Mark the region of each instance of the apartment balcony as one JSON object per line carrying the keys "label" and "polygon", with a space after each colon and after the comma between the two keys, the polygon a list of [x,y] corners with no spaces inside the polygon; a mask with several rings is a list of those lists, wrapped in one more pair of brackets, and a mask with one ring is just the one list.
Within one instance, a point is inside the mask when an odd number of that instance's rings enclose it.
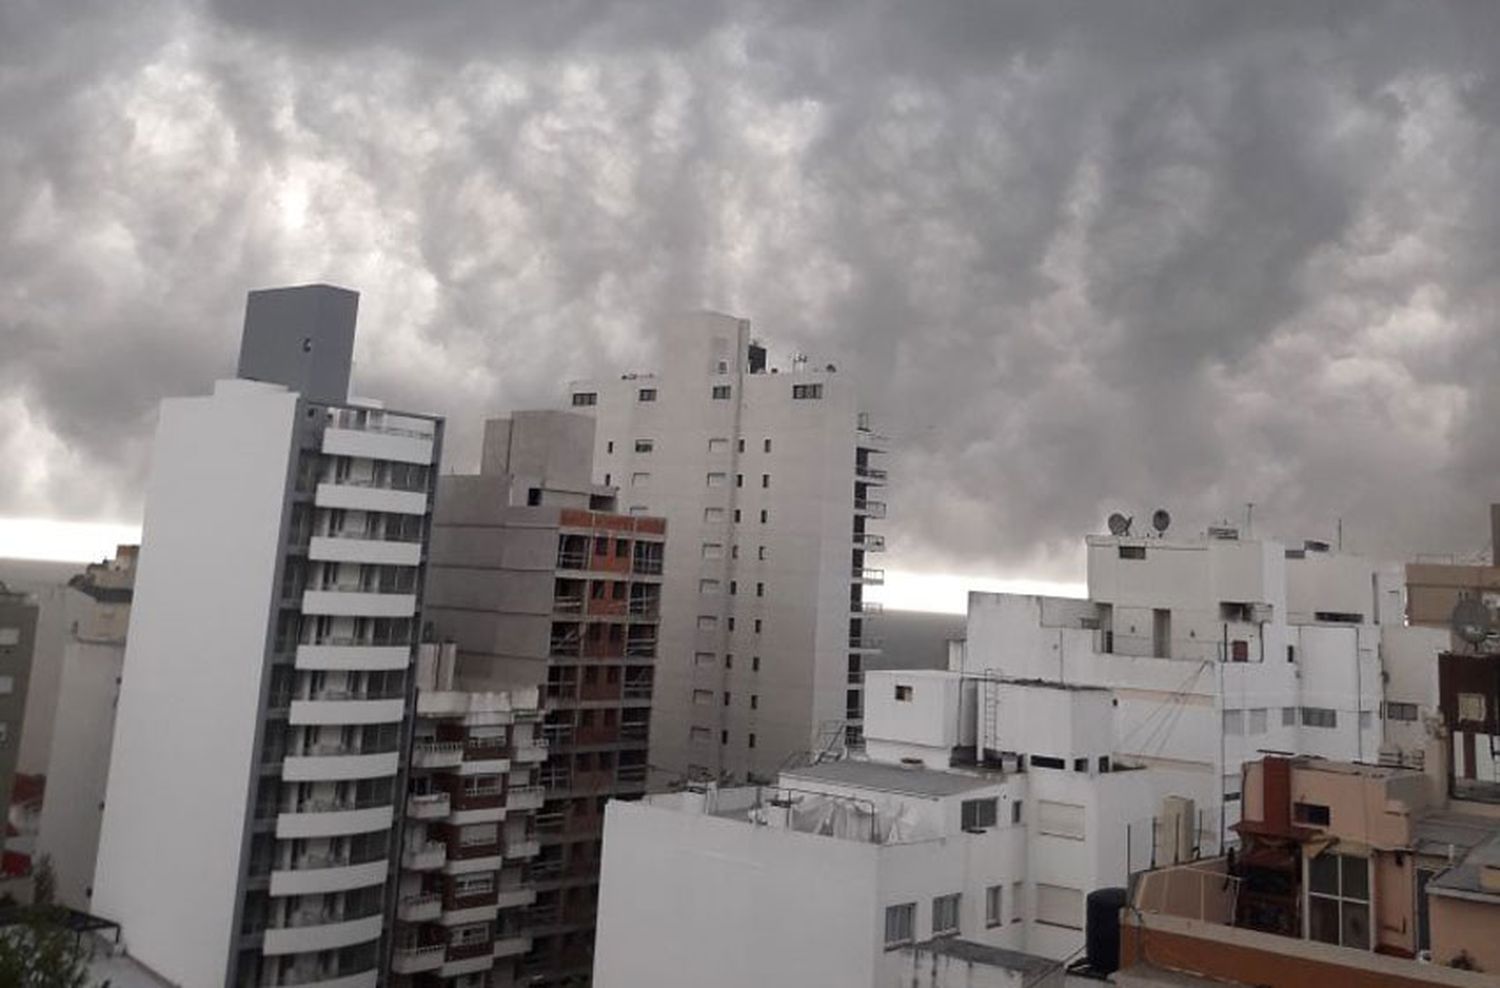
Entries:
{"label": "apartment balcony", "polygon": [[314,504],[320,508],[384,513],[406,515],[426,515],[428,506],[428,496],[426,492],[405,491],[344,480],[331,482],[320,482],[317,486],[314,497]]}
{"label": "apartment balcony", "polygon": [[441,819],[447,817],[450,811],[450,796],[445,791],[421,794],[412,794],[407,797],[406,814],[409,819],[426,820]]}
{"label": "apartment balcony", "polygon": [[377,988],[379,981],[379,969],[375,968],[352,974],[323,973],[315,969],[305,972],[294,968],[281,976],[263,981],[260,988],[343,988]]}
{"label": "apartment balcony", "polygon": [[504,936],[496,939],[493,946],[493,959],[499,959],[522,955],[530,951],[532,944],[532,937],[524,935]]}
{"label": "apartment balcony", "polygon": [[853,542],[855,548],[867,552],[881,552],[885,551],[886,546],[884,534],[867,533],[854,533]]}
{"label": "apartment balcony", "polygon": [[410,871],[431,871],[443,867],[447,854],[446,845],[440,842],[427,842],[422,844],[413,845],[403,848],[401,859],[402,869]]}
{"label": "apartment balcony", "polygon": [[442,967],[447,951],[447,945],[442,943],[418,946],[397,947],[392,955],[391,966],[393,972],[399,974],[415,974],[434,971]]}
{"label": "apartment balcony", "polygon": [[545,789],[537,784],[528,786],[514,786],[509,789],[506,795],[506,807],[511,810],[527,810],[539,808],[545,801]]}
{"label": "apartment balcony", "polygon": [[856,435],[856,446],[861,449],[877,452],[885,452],[889,446],[889,438],[873,431],[867,413],[859,413]]}
{"label": "apartment balcony", "polygon": [[278,839],[308,839],[340,836],[389,830],[394,822],[394,806],[388,805],[358,807],[351,801],[346,803],[309,801],[293,811],[277,814],[275,834]]}
{"label": "apartment balcony", "polygon": [[448,742],[422,741],[414,744],[412,754],[412,765],[416,768],[450,768],[459,766],[463,763],[464,747],[461,741]]}
{"label": "apartment balcony", "polygon": [[379,645],[359,643],[352,639],[341,640],[333,639],[317,644],[298,644],[294,664],[298,670],[357,671],[374,671],[406,669],[411,659],[411,648],[407,645]]}
{"label": "apartment balcony", "polygon": [[514,841],[506,841],[504,845],[504,857],[508,860],[530,859],[536,857],[540,851],[540,842],[534,839],[527,839]]}
{"label": "apartment balcony", "polygon": [[362,411],[341,413],[337,424],[325,428],[321,450],[326,454],[426,465],[433,462],[435,429],[433,423],[403,416],[375,415]]}
{"label": "apartment balcony", "polygon": [[556,570],[585,572],[588,568],[590,556],[587,550],[564,550],[559,552],[556,558]]}
{"label": "apartment balcony", "polygon": [[490,900],[481,903],[466,905],[451,903],[443,909],[439,920],[443,926],[450,927],[481,923],[493,922],[497,918],[498,910],[495,904],[493,894],[482,898]]}
{"label": "apartment balcony", "polygon": [[623,699],[630,700],[644,700],[649,701],[652,697],[654,686],[653,681],[626,681],[623,686],[622,693]]}
{"label": "apartment balcony", "polygon": [[303,591],[301,607],[303,613],[309,615],[346,616],[381,618],[410,618],[416,613],[417,599],[414,593],[385,593],[354,589],[331,588]]}
{"label": "apartment balcony", "polygon": [[855,471],[856,479],[863,483],[884,485],[887,480],[887,473],[885,469],[856,464]]}
{"label": "apartment balcony", "polygon": [[346,694],[342,697],[327,691],[314,699],[292,699],[287,720],[292,725],[352,725],[398,723],[405,718],[405,702],[402,698],[364,699],[355,694]]}
{"label": "apartment balcony", "polygon": [[269,882],[269,895],[276,897],[340,892],[382,884],[389,875],[389,863],[384,857],[378,860],[355,864],[342,863],[334,859],[308,855],[293,864],[291,868],[271,871]]}
{"label": "apartment balcony", "polygon": [[856,567],[851,570],[851,581],[856,584],[867,585],[883,585],[885,574],[884,569]]}
{"label": "apartment balcony", "polygon": [[445,875],[459,875],[498,871],[504,864],[498,844],[490,844],[479,847],[458,847],[453,849],[453,853],[444,864],[442,870]]}
{"label": "apartment balcony", "polygon": [[343,919],[317,912],[306,912],[293,915],[287,925],[280,927],[268,927],[264,932],[262,952],[265,956],[278,956],[338,949],[372,941],[380,938],[383,928],[383,918],[380,913],[353,919]]}
{"label": "apartment balcony", "polygon": [[514,744],[511,755],[511,761],[516,764],[535,764],[546,760],[549,752],[549,747],[544,739],[538,739],[534,741]]}
{"label": "apartment balcony", "polygon": [[308,544],[308,558],[312,561],[320,561],[380,565],[415,566],[420,565],[422,557],[422,544],[418,542],[407,542],[360,536],[349,532],[335,535],[312,536]]}
{"label": "apartment balcony", "polygon": [[851,636],[849,640],[848,651],[855,654],[872,654],[879,653],[882,649],[883,639],[877,637],[863,636]]}
{"label": "apartment balcony", "polygon": [[877,615],[883,613],[883,606],[881,603],[868,601],[851,602],[850,613],[854,616],[860,616]]}
{"label": "apartment balcony", "polygon": [[437,920],[442,911],[442,894],[434,892],[430,893],[403,897],[398,903],[397,912],[398,918],[407,922],[420,922]]}
{"label": "apartment balcony", "polygon": [[535,888],[528,886],[523,887],[502,888],[498,891],[495,904],[499,910],[529,906],[535,902],[537,893]]}
{"label": "apartment balcony", "polygon": [[660,611],[660,600],[655,598],[647,599],[636,598],[629,601],[628,606],[628,613],[632,618],[643,619],[655,619],[659,617]]}
{"label": "apartment balcony", "polygon": [[626,641],[624,653],[627,658],[655,658],[657,654],[657,641],[653,639],[635,639]]}
{"label": "apartment balcony", "polygon": [[874,519],[884,519],[886,515],[886,504],[881,501],[869,499],[855,498],[854,503],[854,510],[856,515]]}
{"label": "apartment balcony", "polygon": [[304,754],[286,756],[282,766],[282,779],[287,782],[328,781],[343,781],[386,777],[395,775],[399,768],[399,753],[395,751],[369,754],[360,753],[357,749],[334,745],[312,747]]}
{"label": "apartment balcony", "polygon": [[583,613],[584,607],[584,599],[581,595],[575,596],[555,596],[553,603],[553,613],[568,615],[579,615]]}
{"label": "apartment balcony", "polygon": [[482,749],[477,757],[473,750],[465,750],[465,757],[459,766],[459,774],[464,776],[505,774],[510,771],[510,763],[509,758],[495,755],[495,749]]}
{"label": "apartment balcony", "polygon": [[663,559],[654,557],[637,557],[632,561],[631,570],[632,575],[654,577],[661,576],[663,571]]}
{"label": "apartment balcony", "polygon": [[445,979],[454,978],[489,971],[493,964],[492,942],[487,939],[475,944],[449,945],[445,960],[438,973]]}

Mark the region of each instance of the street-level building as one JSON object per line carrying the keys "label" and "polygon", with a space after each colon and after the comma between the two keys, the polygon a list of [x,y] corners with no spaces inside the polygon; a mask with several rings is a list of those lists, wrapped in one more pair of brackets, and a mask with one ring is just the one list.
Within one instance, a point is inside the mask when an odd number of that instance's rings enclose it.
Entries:
{"label": "street-level building", "polygon": [[428,612],[436,637],[456,644],[457,680],[465,691],[540,690],[545,711],[539,778],[544,802],[535,814],[535,850],[527,872],[536,889],[525,932],[531,941],[519,973],[532,985],[586,985],[591,974],[604,806],[607,800],[636,798],[645,792],[666,536],[666,522],[657,516],[619,514],[613,490],[590,481],[594,420],[571,412],[524,412],[487,422],[480,474],[447,476],[438,481]]}
{"label": "street-level building", "polygon": [[[954,671],[872,671],[867,678],[865,721],[868,757],[824,760],[782,771],[773,786],[723,787],[712,784],[608,806],[596,979],[599,986],[712,984],[736,988],[787,981],[786,963],[796,963],[795,982],[840,988],[908,985],[918,958],[937,964],[929,939],[953,937],[966,942],[969,966],[984,957],[986,973],[1008,980],[1018,964],[1026,973],[1019,983],[1044,983],[1083,947],[1087,894],[1126,883],[1130,820],[1149,820],[1177,789],[1174,772],[1134,767],[1114,754],[1112,697],[1105,689],[969,678]],[[1003,710],[992,737],[979,737],[981,706],[988,702]],[[991,951],[1022,952],[1028,962]]]}
{"label": "street-level building", "polygon": [[673,533],[666,557],[650,762],[664,771],[659,783],[686,778],[770,781],[788,757],[860,741],[863,659],[880,651],[865,587],[883,582],[883,571],[869,563],[885,544],[875,525],[884,516],[885,440],[870,431],[850,376],[799,357],[783,368],[770,366],[765,348],[751,339],[748,320],[707,312],[680,317],[663,328],[659,371],[571,384],[570,407],[595,417],[594,477],[619,488],[622,511],[665,517]]}
{"label": "street-level building", "polygon": [[218,381],[212,395],[163,401],[155,443],[95,875],[92,911],[122,924],[127,950],[166,979],[184,985],[364,987],[381,981],[389,913],[394,906],[397,812],[404,799],[402,774],[434,474],[441,445],[441,419],[394,411],[348,397],[357,294],[340,288],[312,285],[250,293],[236,379]]}

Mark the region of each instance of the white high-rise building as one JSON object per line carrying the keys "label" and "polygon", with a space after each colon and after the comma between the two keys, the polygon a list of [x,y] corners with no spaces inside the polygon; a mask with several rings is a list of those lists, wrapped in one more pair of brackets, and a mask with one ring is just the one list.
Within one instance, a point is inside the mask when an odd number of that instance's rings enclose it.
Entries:
{"label": "white high-rise building", "polygon": [[882,572],[867,565],[868,554],[885,546],[869,524],[886,513],[877,493],[886,476],[880,461],[885,441],[868,430],[851,378],[799,356],[783,369],[769,366],[765,348],[751,340],[748,321],[713,313],[696,313],[673,321],[663,332],[659,372],[572,384],[570,407],[596,415],[595,480],[618,486],[621,511],[665,517],[673,537],[667,542],[650,750],[652,766],[692,778],[772,778],[789,757],[860,740],[862,657],[879,651],[862,588],[881,582]]}
{"label": "white high-rise building", "polygon": [[393,886],[401,770],[407,739],[434,466],[438,461],[443,422],[435,417],[394,413],[347,396],[358,295],[337,287],[315,285],[250,293],[237,379],[218,381],[211,396],[163,401],[155,443],[94,885],[93,912],[121,923],[127,950],[166,979],[180,985],[316,985],[355,988],[379,983]]}

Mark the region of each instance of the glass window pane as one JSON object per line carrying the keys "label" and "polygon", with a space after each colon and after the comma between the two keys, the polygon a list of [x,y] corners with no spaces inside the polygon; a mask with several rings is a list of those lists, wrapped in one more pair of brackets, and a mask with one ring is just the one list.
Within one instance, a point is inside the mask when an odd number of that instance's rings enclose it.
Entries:
{"label": "glass window pane", "polygon": [[1366,859],[1354,856],[1340,855],[1342,878],[1342,894],[1344,898],[1368,901],[1368,875]]}
{"label": "glass window pane", "polygon": [[1339,894],[1338,875],[1338,856],[1326,853],[1310,860],[1309,881],[1311,892],[1335,895]]}
{"label": "glass window pane", "polygon": [[1314,896],[1309,899],[1309,938],[1316,941],[1333,944],[1339,943],[1339,905],[1337,900]]}
{"label": "glass window pane", "polygon": [[1358,949],[1370,949],[1369,905],[1362,903],[1356,903],[1345,901],[1342,905],[1342,945]]}

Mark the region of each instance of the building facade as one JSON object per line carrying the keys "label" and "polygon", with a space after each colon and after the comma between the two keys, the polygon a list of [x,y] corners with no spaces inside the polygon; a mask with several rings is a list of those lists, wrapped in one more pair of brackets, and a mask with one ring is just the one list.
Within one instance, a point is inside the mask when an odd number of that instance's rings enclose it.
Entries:
{"label": "building facade", "polygon": [[765,348],[751,340],[748,321],[713,313],[696,313],[668,324],[661,339],[659,372],[571,384],[570,407],[596,417],[594,476],[619,487],[624,511],[665,517],[673,533],[665,561],[661,636],[650,762],[664,771],[662,782],[677,778],[771,780],[787,758],[860,740],[863,658],[880,651],[863,588],[882,582],[884,572],[868,563],[885,545],[874,524],[886,513],[878,492],[887,479],[881,455],[887,442],[866,428],[853,382],[829,365],[815,367],[799,356],[787,369],[770,367]]}
{"label": "building facade", "polygon": [[0,582],[0,807],[10,808],[16,777],[20,742],[27,706],[27,696],[38,630],[39,608],[32,595],[11,591]]}
{"label": "building facade", "polygon": [[373,986],[381,980],[395,880],[396,837],[409,718],[433,480],[442,440],[442,421],[431,416],[394,413],[348,397],[357,294],[315,285],[250,293],[237,379],[216,382],[212,396],[165,400],[156,435],[95,877],[92,911],[122,924],[128,950],[167,979],[185,984]]}
{"label": "building facade", "polygon": [[662,518],[618,513],[614,490],[590,482],[594,420],[569,412],[529,412],[487,422],[480,475],[441,477],[436,509],[428,612],[436,635],[456,644],[457,678],[467,690],[536,689],[543,695],[545,758],[538,773],[545,801],[535,816],[536,853],[528,866],[536,897],[528,912],[529,950],[519,970],[531,985],[585,985],[591,976],[604,806],[607,800],[639,797],[647,789],[647,753],[658,652],[666,526]]}
{"label": "building facade", "polygon": [[535,774],[547,751],[540,735],[539,690],[534,687],[497,692],[470,692],[454,688],[455,645],[423,644],[417,668],[417,709],[401,846],[401,867],[390,984],[402,988],[431,984],[501,988],[521,983],[516,966],[529,949],[528,910],[537,895],[528,877],[528,863],[539,851],[533,820],[544,796]]}
{"label": "building facade", "polygon": [[1268,750],[1369,762],[1400,757],[1423,742],[1395,731],[1389,741],[1385,721],[1385,679],[1421,680],[1432,672],[1439,640],[1422,629],[1405,629],[1400,569],[1332,551],[1320,542],[1289,549],[1274,541],[1243,538],[1232,528],[1214,528],[1202,537],[1088,537],[1088,599],[971,593],[963,668],[971,673],[1109,687],[1119,699],[1120,752],[1144,764],[1183,769],[1198,779],[1188,794],[1207,815],[1200,845],[1211,847],[1230,841],[1239,811],[1241,766]]}
{"label": "building facade", "polygon": [[86,913],[90,910],[100,831],[133,590],[138,546],[120,546],[114,559],[91,565],[69,583],[65,608],[71,619],[63,652],[56,713],[47,768],[47,793],[42,808],[36,852],[51,859],[59,903]]}
{"label": "building facade", "polygon": [[[915,964],[926,970],[937,963],[930,939],[953,939],[961,952],[1002,982],[1045,983],[1083,946],[1087,893],[1125,883],[1129,820],[1150,817],[1180,781],[1172,772],[1131,766],[1113,753],[1113,698],[1107,690],[967,677],[953,671],[870,672],[864,716],[868,758],[837,758],[786,769],[773,786],[703,786],[608,806],[596,978],[599,985],[757,985],[787,983],[863,988],[911,983]],[[995,736],[981,740],[981,708],[988,698],[1007,711]]]}

